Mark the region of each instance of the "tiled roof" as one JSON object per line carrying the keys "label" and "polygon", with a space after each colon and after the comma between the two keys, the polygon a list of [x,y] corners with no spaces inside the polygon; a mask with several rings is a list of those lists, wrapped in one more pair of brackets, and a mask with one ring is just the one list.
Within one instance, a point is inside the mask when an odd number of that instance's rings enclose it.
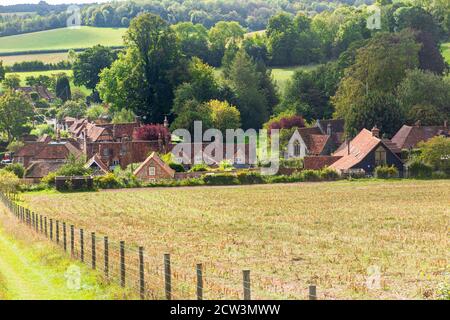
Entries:
{"label": "tiled roof", "polygon": [[26,178],[41,178],[47,175],[51,172],[57,171],[64,164],[63,162],[45,161],[35,161],[30,164],[26,171]]}
{"label": "tiled roof", "polygon": [[160,159],[155,152],[152,152],[150,156],[134,171],[134,175],[137,175],[152,159],[168,174],[173,177],[175,172],[172,168]]}
{"label": "tiled roof", "polygon": [[312,134],[307,136],[305,142],[307,146],[308,150],[310,154],[318,155],[321,154],[328,141],[331,137],[328,135],[322,135]]}
{"label": "tiled roof", "polygon": [[449,136],[449,129],[443,126],[410,126],[404,125],[395,135],[391,140],[393,142],[401,149],[406,149],[413,148],[417,146],[419,142],[428,140],[437,135],[444,133]]}
{"label": "tiled roof", "polygon": [[16,157],[34,157],[45,145],[45,143],[41,142],[28,142],[13,155]]}
{"label": "tiled roof", "polygon": [[52,142],[43,146],[43,147],[39,152],[34,158],[38,160],[60,160],[67,159],[70,154],[75,155],[73,156],[78,157],[83,153],[69,142]]}
{"label": "tiled roof", "polygon": [[331,125],[332,133],[340,133],[344,132],[344,127],[345,121],[342,119],[332,119],[328,120],[317,120],[317,122],[320,127],[323,131],[323,133],[327,133],[327,129],[329,124]]}
{"label": "tiled roof", "polygon": [[103,162],[97,153],[86,163],[85,167],[88,168],[89,168],[93,165],[92,164],[96,163],[99,168],[105,173],[109,173],[109,169],[107,165]]}
{"label": "tiled roof", "polygon": [[139,122],[133,122],[131,123],[126,123],[110,124],[112,123],[104,124],[98,124],[97,126],[108,129],[112,132],[114,133],[114,139],[120,139],[118,138],[128,137],[132,140],[135,129],[140,127],[141,126]]}
{"label": "tiled roof", "polygon": [[347,146],[343,147],[341,146],[332,156],[341,156],[341,158],[329,166],[332,168],[342,170],[346,170],[352,168],[365,158],[371,151],[381,143],[380,139],[372,135],[372,132],[364,128],[350,143],[350,151],[349,155]]}
{"label": "tiled roof", "polygon": [[321,169],[329,166],[341,158],[341,156],[305,156],[304,159],[304,169],[320,170]]}

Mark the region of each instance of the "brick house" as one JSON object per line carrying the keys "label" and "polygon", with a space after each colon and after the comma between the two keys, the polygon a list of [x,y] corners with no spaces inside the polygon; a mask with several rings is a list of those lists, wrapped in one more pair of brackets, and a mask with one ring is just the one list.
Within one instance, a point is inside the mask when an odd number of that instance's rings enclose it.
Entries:
{"label": "brick house", "polygon": [[166,179],[173,179],[175,175],[175,171],[171,168],[159,158],[155,152],[153,152],[134,172],[134,174],[138,179],[151,182],[154,181]]}
{"label": "brick house", "polygon": [[284,155],[285,159],[296,158],[302,158],[308,155],[328,155],[336,149],[336,145],[333,140],[332,135],[324,134],[321,131],[319,127],[310,127],[306,128],[300,128],[296,130],[291,137],[289,141],[287,146],[287,150]]}
{"label": "brick house", "polygon": [[407,149],[416,148],[420,142],[425,142],[433,137],[441,135],[449,137],[450,135],[450,131],[448,127],[446,120],[443,126],[421,126],[419,122],[412,126],[403,125],[401,129],[397,132],[391,140],[394,144],[395,143],[400,150]]}

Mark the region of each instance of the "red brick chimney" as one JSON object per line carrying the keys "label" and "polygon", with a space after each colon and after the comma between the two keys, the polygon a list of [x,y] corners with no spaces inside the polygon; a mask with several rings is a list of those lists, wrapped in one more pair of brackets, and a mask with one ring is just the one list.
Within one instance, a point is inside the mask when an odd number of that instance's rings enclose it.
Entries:
{"label": "red brick chimney", "polygon": [[372,136],[377,137],[375,138],[379,138],[379,135],[380,131],[377,127],[376,125],[372,128],[371,133],[372,131]]}

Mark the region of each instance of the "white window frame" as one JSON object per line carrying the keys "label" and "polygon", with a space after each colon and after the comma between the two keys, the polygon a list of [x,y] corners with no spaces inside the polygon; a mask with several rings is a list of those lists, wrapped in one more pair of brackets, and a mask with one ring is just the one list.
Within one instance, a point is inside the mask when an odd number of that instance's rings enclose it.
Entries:
{"label": "white window frame", "polygon": [[149,166],[148,169],[149,176],[155,176],[156,174],[156,167],[154,166]]}

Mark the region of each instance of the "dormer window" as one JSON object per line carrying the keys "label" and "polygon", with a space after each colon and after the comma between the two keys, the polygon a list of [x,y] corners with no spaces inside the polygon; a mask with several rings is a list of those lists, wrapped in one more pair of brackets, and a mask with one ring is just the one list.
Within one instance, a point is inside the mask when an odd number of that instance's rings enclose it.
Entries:
{"label": "dormer window", "polygon": [[294,144],[294,157],[299,157],[301,154],[301,146],[299,141],[295,141]]}

